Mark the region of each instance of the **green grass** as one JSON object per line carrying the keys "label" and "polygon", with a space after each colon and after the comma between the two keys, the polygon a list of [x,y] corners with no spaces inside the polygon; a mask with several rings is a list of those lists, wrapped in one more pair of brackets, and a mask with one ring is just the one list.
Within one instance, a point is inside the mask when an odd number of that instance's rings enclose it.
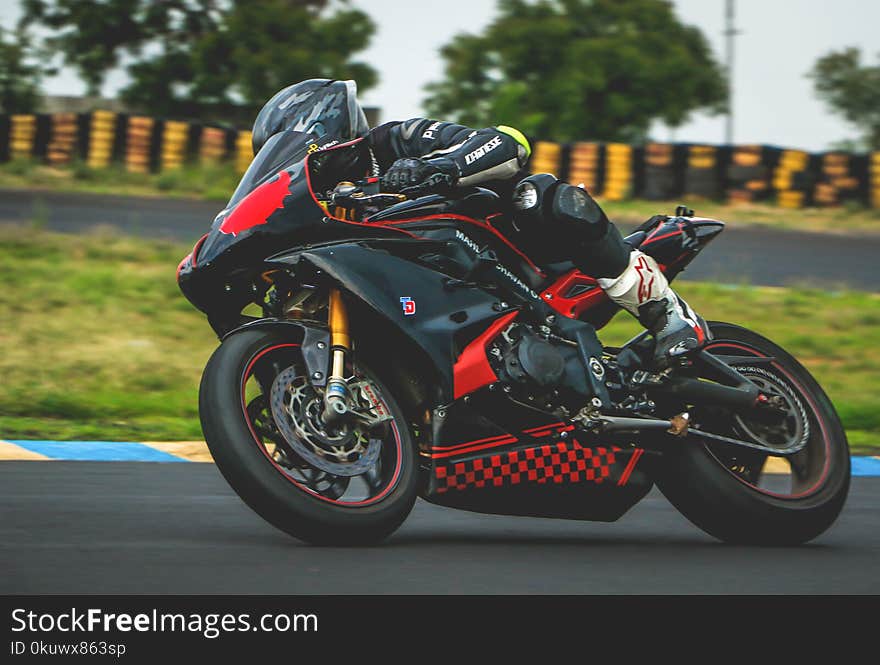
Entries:
{"label": "green grass", "polygon": [[[65,168],[48,167],[33,160],[18,159],[0,165],[0,188],[41,188],[55,191],[148,196],[172,198],[195,198],[224,202],[229,199],[237,184],[239,177],[230,163],[207,165],[190,164],[180,169],[156,174],[129,174],[121,164],[110,168],[94,170],[79,162]],[[686,200],[662,202],[635,200],[602,203],[610,218],[625,225],[635,225],[656,214],[672,214],[679,203],[687,203],[700,215],[721,219],[735,228],[756,226],[788,230],[801,230],[840,234],[857,233],[880,234],[880,210],[866,208],[852,204],[835,208],[814,208],[791,210],[765,204],[730,205],[717,202]]]}
{"label": "green grass", "polygon": [[[0,438],[30,438],[122,440],[184,440],[200,438],[196,398],[200,373],[217,342],[205,319],[179,294],[174,277],[178,261],[190,248],[181,245],[104,234],[71,236],[30,229],[0,228]],[[680,293],[706,317],[742,324],[768,336],[798,357],[825,387],[843,418],[854,448],[861,452],[880,451],[880,296],[874,294],[713,285],[681,282]],[[638,324],[622,313],[600,335],[607,344],[621,343],[639,330]]]}
{"label": "green grass", "polygon": [[32,229],[23,231],[6,228],[0,234],[0,318],[3,322],[0,334],[0,438],[192,439],[201,436],[197,416],[197,387],[201,371],[217,340],[203,319],[179,293],[175,279],[176,265],[188,249],[168,243],[117,237],[110,235],[72,236],[53,235]]}

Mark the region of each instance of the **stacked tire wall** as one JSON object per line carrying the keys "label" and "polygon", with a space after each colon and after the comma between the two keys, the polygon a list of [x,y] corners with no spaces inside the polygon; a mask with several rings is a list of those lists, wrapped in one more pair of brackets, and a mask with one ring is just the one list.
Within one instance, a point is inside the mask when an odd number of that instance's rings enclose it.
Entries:
{"label": "stacked tire wall", "polygon": [[159,172],[179,168],[191,163],[206,165],[231,161],[242,174],[252,160],[251,135],[248,131],[97,110],[86,114],[73,113],[0,115],[0,162],[23,159],[36,159],[52,166],[66,166],[78,161],[93,169],[105,169],[118,165],[133,173]]}
{"label": "stacked tire wall", "polygon": [[[715,200],[746,204],[756,202],[773,203],[788,208],[856,204],[880,208],[880,152],[861,154],[836,151],[820,153],[762,145],[715,145],[653,142],[642,145],[582,141],[565,144],[532,137],[533,152],[529,168],[533,172],[548,172],[575,184],[581,184],[596,195],[611,202],[632,198],[676,202]],[[0,162],[31,158],[59,168],[79,161],[96,170],[119,166],[133,173],[168,171],[189,164],[231,164],[242,174],[253,157],[250,131],[97,110],[87,114],[59,113],[47,115],[0,115]]]}

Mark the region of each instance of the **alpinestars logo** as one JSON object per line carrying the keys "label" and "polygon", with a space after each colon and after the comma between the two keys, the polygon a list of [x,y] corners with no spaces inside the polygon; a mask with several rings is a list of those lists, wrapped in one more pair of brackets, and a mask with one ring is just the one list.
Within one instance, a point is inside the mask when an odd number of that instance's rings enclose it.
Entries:
{"label": "alpinestars logo", "polygon": [[405,316],[410,316],[416,314],[416,304],[414,300],[410,297],[400,297],[399,299]]}
{"label": "alpinestars logo", "polygon": [[638,272],[639,277],[638,296],[638,304],[644,303],[651,295],[651,291],[654,283],[653,271],[644,256],[640,256],[634,270]]}
{"label": "alpinestars logo", "polygon": [[481,158],[491,151],[498,147],[503,142],[500,136],[497,135],[472,152],[465,156],[465,162],[469,165]]}

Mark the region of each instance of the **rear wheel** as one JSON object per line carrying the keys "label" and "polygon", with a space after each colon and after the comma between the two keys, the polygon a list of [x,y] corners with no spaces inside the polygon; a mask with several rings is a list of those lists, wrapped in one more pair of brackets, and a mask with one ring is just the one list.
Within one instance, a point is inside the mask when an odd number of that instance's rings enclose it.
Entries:
{"label": "rear wheel", "polygon": [[[850,458],[846,435],[830,400],[805,368],[780,347],[756,333],[732,324],[711,322],[714,339],[706,347],[711,354],[738,357],[730,363],[779,405],[780,415],[773,423],[757,422],[722,409],[692,409],[691,427],[780,449],[780,456],[731,447],[722,443],[690,444],[664,455],[664,472],[657,482],[664,494],[689,520],[708,533],[728,543],[799,544],[819,536],[835,521],[845,502],[850,481]],[[794,455],[781,454],[798,449]]]}
{"label": "rear wheel", "polygon": [[417,493],[417,461],[409,429],[399,406],[372,371],[360,362],[351,368],[349,385],[355,409],[371,417],[372,423],[350,421],[330,428],[321,421],[322,393],[311,385],[297,344],[271,331],[258,329],[235,334],[221,344],[207,364],[200,387],[200,414],[204,436],[221,473],[244,501],[271,524],[306,542],[336,544],[359,544],[379,541],[397,529],[411,510]]}

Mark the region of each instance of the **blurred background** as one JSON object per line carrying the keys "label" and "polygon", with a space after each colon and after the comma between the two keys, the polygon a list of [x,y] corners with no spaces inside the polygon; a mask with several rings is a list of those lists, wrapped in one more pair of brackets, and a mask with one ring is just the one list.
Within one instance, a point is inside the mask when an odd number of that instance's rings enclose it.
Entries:
{"label": "blurred background", "polygon": [[[216,342],[206,324],[179,294],[173,277],[177,262],[207,227],[251,160],[250,125],[258,109],[279,88],[312,77],[355,78],[372,124],[424,115],[478,126],[509,124],[528,134],[534,148],[531,167],[586,185],[624,227],[682,203],[729,222],[729,230],[684,277],[683,294],[705,317],[742,323],[772,338],[797,355],[824,384],[843,417],[855,449],[870,452],[880,448],[880,276],[875,266],[880,243],[880,66],[876,26],[880,24],[880,4],[851,0],[454,0],[438,3],[373,0],[0,0],[0,281],[0,319],[13,325],[0,326],[0,439],[197,440],[197,387],[201,370]],[[614,343],[635,331],[634,322],[615,319],[602,338]]]}
{"label": "blurred background", "polygon": [[[396,0],[358,0],[348,3],[308,2],[117,2],[0,0],[3,34],[2,104],[5,113],[33,112],[49,108],[31,95],[116,98],[122,93],[128,106],[154,112],[185,112],[184,100],[203,106],[226,98],[249,102],[251,110],[281,85],[316,74],[357,77],[366,104],[381,109],[383,120],[424,115],[430,86],[463,75],[470,40],[492,36],[498,44],[513,42],[472,60],[497,54],[509,61],[500,68],[506,80],[499,85],[529,84],[549,70],[545,61],[515,62],[534,49],[545,50],[558,67],[552,78],[563,78],[573,65],[587,79],[586,69],[607,70],[607,63],[598,68],[570,47],[586,48],[590,29],[602,20],[595,10],[560,10],[534,9],[537,19],[523,32],[515,22],[530,15],[520,5],[541,3],[506,3],[493,0],[447,0],[440,11],[418,1],[402,12]],[[840,0],[832,4],[818,0],[674,0],[668,25],[654,20],[652,2],[603,4],[632,6],[616,12],[615,21],[642,21],[625,41],[656,63],[665,57],[655,50],[658,41],[670,41],[666,49],[688,48],[686,43],[697,39],[695,61],[714,69],[707,75],[719,79],[733,60],[733,108],[737,121],[733,137],[727,137],[725,117],[707,112],[704,103],[721,104],[723,94],[716,88],[702,98],[694,96],[692,78],[702,69],[680,69],[665,80],[652,73],[656,83],[677,83],[656,102],[672,99],[692,109],[672,121],[659,107],[644,111],[653,122],[643,134],[655,139],[713,143],[731,142],[779,144],[814,151],[854,144],[869,125],[852,124],[841,108],[826,104],[809,72],[825,60],[825,79],[831,79],[830,54],[860,51],[865,84],[870,79],[880,7],[860,0]],[[328,7],[346,37],[322,29],[319,62],[315,62],[313,22],[302,13]],[[167,94],[175,85],[192,81],[192,69],[204,68],[208,59],[217,81],[200,83],[172,98]],[[248,65],[228,44],[216,44],[216,29],[229,29],[231,39],[250,54]],[[588,123],[576,137],[544,136],[549,139],[607,139]],[[170,31],[175,22],[191,22],[186,42]],[[151,82],[145,79],[173,62],[174,75]],[[251,35],[248,44],[240,44],[236,29]],[[603,52],[610,44],[593,39],[593,46]],[[845,73],[846,59],[837,63],[838,76]],[[633,131],[628,120],[619,128],[624,134]],[[259,83],[241,80],[252,79],[255,66]],[[290,51],[306,51],[306,60]],[[548,92],[557,86],[544,79]],[[562,31],[553,32],[554,18]]]}
{"label": "blurred background", "polygon": [[[855,0],[833,3],[744,0],[608,1],[451,0],[440,9],[417,3],[402,10],[392,1],[266,0],[250,2],[211,0],[0,0],[3,24],[0,34],[0,162],[15,162],[10,170],[23,176],[29,161],[100,168],[123,161],[128,172],[152,174],[185,166],[196,156],[204,162],[229,162],[240,173],[250,160],[248,129],[257,109],[280,87],[311,77],[356,79],[372,123],[428,115],[476,126],[506,123],[519,128],[537,144],[534,167],[578,181],[610,201],[631,198],[666,200],[685,195],[737,202],[771,201],[785,208],[836,205],[880,206],[880,163],[871,152],[880,149],[880,67],[872,50],[880,6]],[[165,177],[158,186],[174,190],[174,178]],[[207,193],[222,199],[226,183]]]}

